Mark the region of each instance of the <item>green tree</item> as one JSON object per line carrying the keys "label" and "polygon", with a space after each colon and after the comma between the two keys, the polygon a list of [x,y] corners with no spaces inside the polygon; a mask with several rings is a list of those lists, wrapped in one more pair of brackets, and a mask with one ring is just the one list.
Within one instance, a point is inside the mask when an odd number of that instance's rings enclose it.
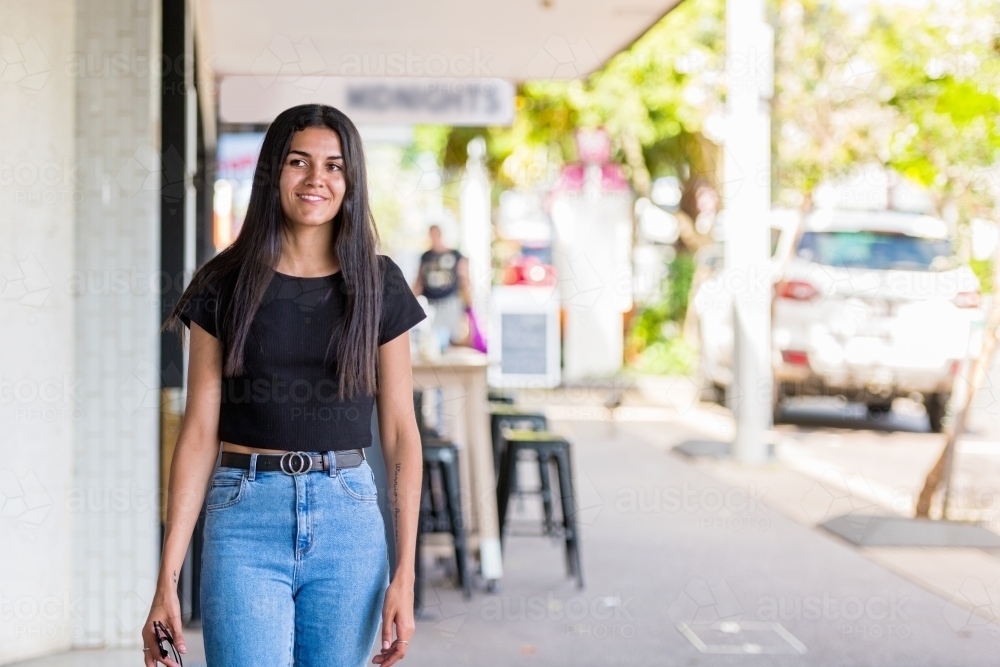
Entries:
{"label": "green tree", "polygon": [[776,0],[775,98],[772,108],[774,154],[772,179],[776,202],[808,209],[816,186],[824,180],[846,175],[861,165],[877,164],[929,189],[937,214],[962,222],[976,216],[992,217],[996,197],[993,165],[1000,142],[997,120],[1000,107],[994,84],[1000,63],[998,17],[994,1],[973,0],[957,5],[931,1],[924,6],[872,5],[870,11],[843,12],[836,3],[820,0]]}
{"label": "green tree", "polygon": [[997,74],[1000,68],[1000,16],[995,2],[968,0],[957,7],[935,2],[921,8],[878,8],[869,30],[877,63],[889,95],[887,103],[898,115],[888,147],[886,164],[931,191],[938,212],[963,222],[976,216],[993,218],[997,193],[994,165],[1000,145],[1000,100],[997,95]]}
{"label": "green tree", "polygon": [[867,43],[868,30],[839,8],[837,3],[821,0],[779,0],[774,7],[775,38],[774,67],[775,94],[772,103],[772,183],[775,203],[805,209],[811,208],[813,191],[824,180],[847,175],[860,164],[875,161],[882,164],[888,156],[882,150],[888,143],[895,114],[886,104],[889,94],[880,84],[878,67]]}

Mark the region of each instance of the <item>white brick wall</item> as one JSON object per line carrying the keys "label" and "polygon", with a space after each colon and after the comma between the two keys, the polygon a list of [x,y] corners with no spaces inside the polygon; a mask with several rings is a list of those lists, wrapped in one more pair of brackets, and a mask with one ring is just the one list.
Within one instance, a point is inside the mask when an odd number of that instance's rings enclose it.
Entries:
{"label": "white brick wall", "polygon": [[75,137],[82,196],[76,208],[76,274],[83,289],[76,290],[76,351],[81,413],[75,432],[75,485],[88,494],[87,509],[74,515],[74,593],[84,600],[75,647],[138,647],[155,580],[159,546],[157,499],[158,471],[158,397],[159,313],[155,290],[159,256],[159,82],[156,71],[159,49],[159,3],[154,0],[77,0],[77,44],[78,60]]}

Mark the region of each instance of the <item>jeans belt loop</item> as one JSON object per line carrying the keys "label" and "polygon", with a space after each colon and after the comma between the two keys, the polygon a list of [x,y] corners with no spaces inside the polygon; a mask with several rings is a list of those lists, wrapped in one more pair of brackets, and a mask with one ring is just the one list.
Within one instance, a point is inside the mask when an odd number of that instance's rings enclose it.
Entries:
{"label": "jeans belt loop", "polygon": [[250,481],[254,481],[255,477],[257,460],[258,454],[253,452],[251,455],[249,468],[248,473],[248,478]]}
{"label": "jeans belt loop", "polygon": [[335,477],[337,471],[336,460],[336,456],[334,451],[328,451],[323,453],[327,461],[328,473],[329,478]]}

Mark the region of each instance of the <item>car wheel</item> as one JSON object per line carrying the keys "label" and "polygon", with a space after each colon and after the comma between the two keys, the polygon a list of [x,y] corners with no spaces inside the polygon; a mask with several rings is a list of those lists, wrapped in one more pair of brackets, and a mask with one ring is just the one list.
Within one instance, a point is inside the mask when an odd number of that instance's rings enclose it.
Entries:
{"label": "car wheel", "polygon": [[891,411],[892,405],[892,400],[884,401],[870,402],[866,403],[867,412],[869,417],[875,419],[879,419],[883,418]]}
{"label": "car wheel", "polygon": [[880,417],[892,411],[892,401],[877,401],[870,403],[865,403],[865,405],[868,409],[868,414],[874,417]]}
{"label": "car wheel", "polygon": [[948,393],[933,393],[926,396],[924,403],[930,424],[931,431],[935,433],[941,433],[943,429],[943,424],[946,411],[950,397]]}

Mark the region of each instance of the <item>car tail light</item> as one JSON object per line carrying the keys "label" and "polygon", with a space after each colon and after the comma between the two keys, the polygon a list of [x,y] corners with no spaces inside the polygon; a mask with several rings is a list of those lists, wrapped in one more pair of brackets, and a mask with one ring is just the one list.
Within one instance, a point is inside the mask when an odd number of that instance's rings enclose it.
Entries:
{"label": "car tail light", "polygon": [[959,292],[953,299],[953,303],[960,308],[978,308],[980,301],[980,293],[973,291],[967,291],[965,292]]}
{"label": "car tail light", "polygon": [[813,285],[808,282],[796,280],[780,281],[776,286],[777,296],[793,300],[803,301],[807,301],[811,300],[817,296],[818,292]]}
{"label": "car tail light", "polygon": [[807,366],[808,364],[808,357],[807,353],[803,351],[783,350],[782,353],[782,358],[784,362],[792,365]]}

